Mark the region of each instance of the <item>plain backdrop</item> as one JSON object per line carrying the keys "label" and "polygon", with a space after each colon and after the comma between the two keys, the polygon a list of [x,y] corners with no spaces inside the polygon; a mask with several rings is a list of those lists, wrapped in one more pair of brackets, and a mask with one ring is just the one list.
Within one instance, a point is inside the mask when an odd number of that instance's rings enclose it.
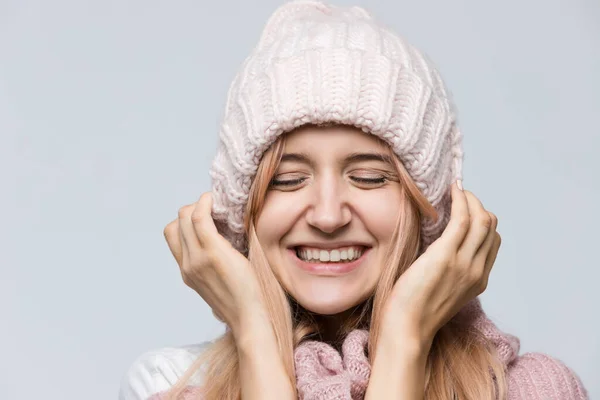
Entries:
{"label": "plain backdrop", "polygon": [[[1,0],[0,9],[0,399],[116,400],[120,378],[138,355],[154,348],[200,342],[218,336],[223,330],[201,298],[183,284],[179,271],[161,232],[182,205],[194,202],[210,185],[208,169],[216,148],[218,130],[229,82],[258,39],[267,18],[281,2],[274,0],[224,2],[135,0],[55,1]],[[600,4],[595,0],[510,0],[491,2],[450,0],[339,1],[334,4],[359,4],[430,56],[439,68],[457,103],[465,146],[464,182],[499,219],[498,230],[504,239],[486,292],[481,296],[485,310],[500,328],[521,338],[521,351],[542,351],[562,360],[581,377],[592,398],[600,398],[599,244],[600,162]]]}

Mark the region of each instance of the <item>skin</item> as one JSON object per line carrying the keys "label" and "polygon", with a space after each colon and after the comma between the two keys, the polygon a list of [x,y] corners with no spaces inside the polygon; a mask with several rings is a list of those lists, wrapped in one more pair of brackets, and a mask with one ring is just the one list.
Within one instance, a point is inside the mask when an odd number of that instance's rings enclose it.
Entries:
{"label": "skin", "polygon": [[398,280],[384,311],[384,328],[379,342],[365,399],[422,399],[424,394],[425,366],[435,333],[469,301],[485,291],[502,239],[497,231],[497,216],[485,210],[482,204],[471,192],[462,190],[455,182],[451,187],[452,205],[450,221],[439,239],[430,245],[427,249]]}
{"label": "skin", "polygon": [[[281,164],[275,174],[262,211],[256,223],[257,236],[269,262],[284,288],[306,309],[319,314],[333,316],[359,304],[372,294],[380,276],[386,252],[389,248],[397,217],[400,211],[402,189],[392,164],[381,160],[350,159],[352,155],[365,154],[387,155],[385,145],[375,137],[352,127],[339,126],[320,128],[310,126],[296,130],[287,137]],[[370,249],[360,267],[347,274],[339,275],[310,273],[296,265],[295,254],[288,249],[292,246],[311,244],[311,247],[338,247],[343,242],[368,245]],[[302,155],[301,159],[291,158],[293,154]]]}
{"label": "skin", "polygon": [[[385,169],[380,163],[340,163],[353,151],[377,150],[378,143],[372,137],[347,127],[330,127],[326,136],[312,128],[295,132],[285,150],[303,150],[309,154],[311,162],[282,165],[277,174],[299,174],[307,179],[292,191],[281,192],[274,187],[268,194],[264,210],[257,224],[257,234],[271,264],[283,285],[307,309],[332,315],[339,315],[365,298],[373,288],[381,272],[382,257],[391,239],[390,221],[395,221],[398,214],[399,184],[392,180],[378,188],[358,186],[352,178],[360,172],[366,176]],[[375,353],[366,399],[423,399],[425,364],[435,333],[469,301],[484,291],[501,242],[495,215],[485,209],[479,199],[454,183],[451,188],[452,206],[450,221],[444,231],[397,281],[384,308],[382,328]],[[169,247],[179,266],[185,284],[194,289],[232,330],[239,354],[243,399],[293,399],[293,391],[275,344],[275,338],[260,293],[258,283],[246,258],[238,252],[218,233],[211,217],[212,198],[209,192],[203,194],[198,202],[181,207],[177,218],[165,227],[164,232]],[[341,238],[368,242],[372,251],[359,268],[346,276],[328,277],[310,276],[297,270],[286,253],[288,247],[296,242],[321,240],[324,244]]]}

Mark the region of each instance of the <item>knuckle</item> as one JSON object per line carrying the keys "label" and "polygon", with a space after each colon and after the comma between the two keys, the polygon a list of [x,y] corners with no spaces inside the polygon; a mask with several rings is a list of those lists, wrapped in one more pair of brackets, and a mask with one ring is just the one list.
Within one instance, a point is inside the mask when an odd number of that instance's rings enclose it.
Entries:
{"label": "knuckle", "polygon": [[470,216],[468,215],[463,215],[458,219],[457,223],[460,229],[468,229],[470,225],[471,221],[470,220]]}
{"label": "knuckle", "polygon": [[479,217],[478,218],[478,223],[482,226],[487,229],[491,228],[492,224],[492,219],[489,214],[485,213],[484,213]]}
{"label": "knuckle", "polygon": [[190,263],[188,262],[183,262],[181,266],[181,274],[186,277],[188,277],[190,274]]}
{"label": "knuckle", "polygon": [[483,272],[478,269],[479,268],[471,268],[468,274],[469,276],[469,281],[474,285],[479,287],[480,286],[483,279]]}
{"label": "knuckle", "polygon": [[201,223],[203,220],[204,219],[201,213],[196,209],[192,212],[191,217],[191,219],[192,223],[197,224]]}
{"label": "knuckle", "polygon": [[182,279],[185,285],[189,286],[190,287],[192,286],[192,282],[188,274],[182,273]]}
{"label": "knuckle", "polygon": [[186,263],[182,263],[180,266],[180,271],[182,278],[184,281],[184,282],[188,279],[189,279],[188,267],[187,267]]}
{"label": "knuckle", "polygon": [[206,201],[208,196],[210,195],[210,192],[203,192],[200,197],[199,200],[200,201]]}
{"label": "knuckle", "polygon": [[487,288],[488,284],[488,279],[484,278],[482,278],[479,282],[478,288],[479,292],[479,293],[483,293]]}
{"label": "knuckle", "polygon": [[179,218],[183,218],[187,217],[192,210],[192,207],[189,205],[185,205],[181,207],[180,207],[178,211],[178,214]]}
{"label": "knuckle", "polygon": [[172,221],[165,226],[163,230],[163,235],[168,239],[173,233],[177,231],[178,222],[179,221],[176,220]]}
{"label": "knuckle", "polygon": [[193,282],[194,278],[196,275],[196,268],[194,263],[191,259],[188,263],[183,266],[182,266],[181,270],[182,276],[186,284]]}
{"label": "knuckle", "polygon": [[498,219],[496,215],[490,212],[486,213],[488,214],[491,222],[490,227],[490,229],[496,229],[498,223]]}
{"label": "knuckle", "polygon": [[489,279],[488,278],[484,278],[482,281],[482,291],[485,291],[487,288],[489,283]]}

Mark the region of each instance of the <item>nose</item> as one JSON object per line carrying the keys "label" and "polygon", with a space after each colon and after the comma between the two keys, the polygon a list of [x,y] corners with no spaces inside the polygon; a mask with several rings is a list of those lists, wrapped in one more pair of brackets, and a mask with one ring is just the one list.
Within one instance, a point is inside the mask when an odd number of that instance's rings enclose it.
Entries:
{"label": "nose", "polygon": [[327,234],[331,234],[348,225],[351,220],[351,211],[348,203],[346,190],[342,185],[338,185],[332,177],[327,179],[323,179],[314,186],[315,189],[312,195],[313,199],[312,203],[306,214],[306,219],[309,225]]}

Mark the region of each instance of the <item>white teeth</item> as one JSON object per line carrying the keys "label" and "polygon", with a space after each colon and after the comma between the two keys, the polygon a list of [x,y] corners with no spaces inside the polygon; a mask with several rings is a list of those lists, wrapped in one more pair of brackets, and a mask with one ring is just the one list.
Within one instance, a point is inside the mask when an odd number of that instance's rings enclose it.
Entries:
{"label": "white teeth", "polygon": [[332,250],[330,254],[330,261],[335,262],[340,261],[340,254],[339,250]]}
{"label": "white teeth", "polygon": [[335,249],[329,251],[320,249],[315,249],[299,248],[297,251],[297,256],[304,261],[309,261],[314,260],[320,262],[330,262],[351,261],[359,258],[362,254],[364,249],[361,247],[347,247],[349,248]]}

